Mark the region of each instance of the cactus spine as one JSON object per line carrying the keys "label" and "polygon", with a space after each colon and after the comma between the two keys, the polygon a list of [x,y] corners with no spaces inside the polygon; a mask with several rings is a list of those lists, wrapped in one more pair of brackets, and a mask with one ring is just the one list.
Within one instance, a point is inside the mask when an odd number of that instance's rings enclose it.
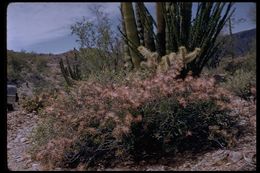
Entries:
{"label": "cactus spine", "polygon": [[160,61],[158,61],[157,57],[159,56],[157,52],[152,52],[148,49],[143,46],[139,46],[138,49],[139,52],[145,57],[146,61],[143,61],[141,64],[142,67],[151,68],[156,68],[158,73],[167,71],[171,66],[175,65],[175,63],[177,59],[182,61],[183,65],[185,66],[192,61],[197,58],[200,54],[201,50],[200,48],[196,48],[191,52],[188,53],[187,49],[183,46],[181,46],[178,48],[178,52],[172,52],[162,57]]}

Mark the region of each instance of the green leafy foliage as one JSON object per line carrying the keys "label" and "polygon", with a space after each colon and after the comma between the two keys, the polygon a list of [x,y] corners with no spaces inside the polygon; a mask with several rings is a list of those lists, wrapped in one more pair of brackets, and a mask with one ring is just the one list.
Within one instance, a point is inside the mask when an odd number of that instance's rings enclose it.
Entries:
{"label": "green leafy foliage", "polygon": [[97,5],[89,9],[95,19],[94,21],[90,21],[84,17],[71,26],[71,33],[77,37],[77,42],[79,43],[80,47],[78,54],[78,59],[80,66],[79,68],[82,73],[82,78],[87,79],[91,75],[95,75],[103,71],[107,71],[107,70],[115,72],[119,70],[123,69],[123,64],[122,53],[123,51],[121,47],[121,40],[117,38],[117,34],[112,30],[112,24],[110,19],[109,19],[107,14],[103,12],[103,6]]}

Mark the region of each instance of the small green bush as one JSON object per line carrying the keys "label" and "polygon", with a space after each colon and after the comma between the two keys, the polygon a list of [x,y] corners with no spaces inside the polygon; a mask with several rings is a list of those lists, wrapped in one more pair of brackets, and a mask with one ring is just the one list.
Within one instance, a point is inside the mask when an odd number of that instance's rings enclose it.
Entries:
{"label": "small green bush", "polygon": [[113,162],[117,159],[116,152],[119,150],[124,150],[124,148],[120,148],[120,143],[114,136],[113,138],[112,132],[115,128],[116,127],[115,122],[111,119],[107,121],[102,125],[97,121],[93,120],[92,125],[88,128],[86,129],[85,134],[82,134],[78,141],[72,146],[71,145],[71,149],[66,151],[64,155],[64,162],[63,162],[65,167],[75,167],[81,162],[86,163],[87,166],[93,166],[94,163],[98,162],[104,164],[102,165],[107,165],[112,163]]}
{"label": "small green bush", "polygon": [[229,79],[222,85],[232,91],[238,96],[239,96],[244,99],[249,99],[250,95],[251,97],[251,93],[250,89],[252,84],[256,83],[256,77],[254,73],[252,72],[245,71],[241,69],[235,72],[233,76],[229,76]]}
{"label": "small green bush", "polygon": [[47,64],[48,60],[47,57],[39,56],[40,57],[36,57],[35,59],[37,71],[41,73],[46,72],[46,71],[48,68],[47,69]]}
{"label": "small green bush", "polygon": [[248,55],[246,60],[243,62],[242,69],[245,71],[252,72],[255,76],[256,74],[256,54],[254,54],[252,53]]}
{"label": "small green bush", "polygon": [[39,123],[39,127],[38,125],[37,128],[34,129],[31,135],[31,138],[32,136],[34,142],[34,146],[41,146],[45,144],[51,139],[56,136],[58,132],[55,129],[53,124],[56,123],[54,122],[59,120],[52,116],[49,116],[49,117]]}
{"label": "small green bush", "polygon": [[220,84],[224,87],[228,89],[232,92],[244,99],[249,99],[249,98],[252,94],[250,90],[252,86],[256,86],[256,56],[254,50],[247,55],[247,56],[240,58],[231,59],[227,58],[223,59],[218,67],[214,69],[208,70],[206,68],[205,73],[206,73],[213,76],[213,75],[217,75],[224,74],[224,80]]}
{"label": "small green bush", "polygon": [[41,110],[44,106],[43,100],[39,99],[39,97],[35,96],[37,97],[25,99],[22,103],[22,105],[23,109],[24,109],[28,112],[30,113],[34,111],[37,113]]}
{"label": "small green bush", "polygon": [[32,67],[29,64],[26,58],[22,53],[18,54],[20,53],[12,52],[8,51],[7,54],[7,78],[11,80],[17,79],[16,80],[24,81],[24,75],[26,75],[26,73],[30,73],[32,71]]}
{"label": "small green bush", "polygon": [[135,115],[142,115],[143,119],[142,122],[136,124],[132,124],[131,129],[131,134],[125,140],[131,153],[138,159],[146,157],[154,157],[153,155],[159,156],[162,155],[173,154],[177,152],[187,151],[199,151],[213,147],[220,147],[219,144],[226,147],[230,139],[224,138],[223,136],[213,139],[208,139],[211,133],[210,126],[217,126],[221,129],[225,130],[235,125],[235,121],[230,118],[227,110],[220,110],[218,106],[211,100],[199,100],[196,102],[189,103],[186,107],[182,107],[180,103],[174,98],[170,97],[171,98],[165,98],[148,103],[139,108],[137,111],[131,112]]}

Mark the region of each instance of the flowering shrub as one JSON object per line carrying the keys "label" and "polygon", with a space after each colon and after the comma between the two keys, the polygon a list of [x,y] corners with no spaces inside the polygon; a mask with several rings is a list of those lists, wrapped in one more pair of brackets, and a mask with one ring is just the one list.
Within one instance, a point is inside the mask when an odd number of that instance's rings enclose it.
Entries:
{"label": "flowering shrub", "polygon": [[[229,127],[235,126],[235,120],[228,116],[228,111],[223,109],[222,111],[211,99],[206,100],[188,101],[185,104],[182,99],[178,101],[175,97],[165,98],[150,102],[133,111],[133,115],[141,115],[142,119],[139,123],[132,123],[130,136],[126,136],[125,142],[131,145],[131,149],[130,152],[134,155],[136,159],[142,159],[143,157],[160,155],[173,154],[179,151],[185,151],[189,150],[194,151],[200,151],[207,148],[228,146],[228,142],[232,140],[232,137],[236,135],[231,133]],[[214,131],[212,130],[212,126],[222,129],[222,133],[230,133],[232,136],[226,136],[222,135],[216,136]]]}
{"label": "flowering shrub", "polygon": [[[53,145],[51,149],[47,147],[49,142],[47,141],[34,150],[38,155],[38,160],[42,160],[42,155],[49,158],[53,155],[56,147],[58,147],[57,152],[61,152],[64,154],[59,153],[52,163],[70,167],[75,167],[82,161],[88,166],[99,163],[110,164],[115,160],[120,161],[135,158],[144,157],[147,153],[151,154],[156,153],[164,154],[189,149],[193,150],[208,143],[208,147],[219,146],[231,146],[230,142],[236,134],[230,132],[234,125],[233,118],[227,114],[230,107],[228,103],[231,101],[233,96],[223,88],[215,86],[215,80],[212,78],[193,78],[190,73],[185,79],[179,78],[180,72],[183,67],[183,62],[179,59],[175,59],[172,66],[165,72],[153,74],[144,78],[137,73],[127,76],[124,83],[106,83],[101,84],[95,81],[77,81],[75,86],[68,92],[61,91],[56,99],[49,99],[50,106],[46,108],[43,113],[47,116],[53,116],[57,121],[53,122],[53,129],[64,129],[57,137],[45,138],[49,140],[64,139],[70,139],[70,146],[68,150],[67,141],[60,145]],[[154,150],[146,150],[148,145],[155,141]]]}

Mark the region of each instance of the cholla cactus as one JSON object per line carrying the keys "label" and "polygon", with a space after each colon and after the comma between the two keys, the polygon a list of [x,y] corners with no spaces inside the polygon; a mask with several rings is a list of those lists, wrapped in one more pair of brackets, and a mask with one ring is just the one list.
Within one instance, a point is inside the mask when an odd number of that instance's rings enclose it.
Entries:
{"label": "cholla cactus", "polygon": [[173,52],[169,54],[162,57],[160,61],[158,61],[158,58],[159,56],[157,52],[152,52],[148,49],[143,46],[139,46],[138,49],[138,50],[144,57],[147,61],[142,61],[141,64],[142,67],[152,68],[156,68],[157,69],[157,73],[159,73],[167,71],[170,67],[174,68],[178,68],[179,71],[181,71],[181,69],[189,63],[191,62],[199,56],[201,49],[199,48],[195,48],[193,52],[188,53],[186,48],[184,46],[180,46],[179,49],[179,51],[177,53]]}
{"label": "cholla cactus", "polygon": [[143,46],[139,46],[138,49],[138,51],[145,57],[143,58],[148,60],[146,61],[142,61],[140,65],[142,66],[140,67],[146,67],[151,68],[156,67],[158,66],[158,62],[159,54],[156,52],[152,52],[148,49]]}
{"label": "cholla cactus", "polygon": [[184,46],[180,46],[182,47],[179,47],[179,52],[180,56],[182,56],[184,63],[185,64],[187,64],[194,60],[197,56],[198,58],[199,53],[200,55],[201,49],[199,48],[195,48],[194,51],[189,53],[188,55],[187,50]]}

